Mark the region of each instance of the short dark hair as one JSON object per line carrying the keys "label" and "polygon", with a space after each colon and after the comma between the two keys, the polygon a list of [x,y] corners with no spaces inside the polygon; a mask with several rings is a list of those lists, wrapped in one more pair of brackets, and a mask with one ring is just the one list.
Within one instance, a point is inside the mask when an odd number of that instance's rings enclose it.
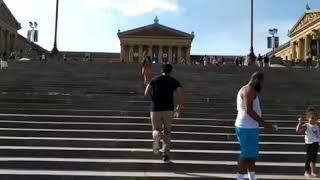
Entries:
{"label": "short dark hair", "polygon": [[264,73],[260,71],[258,71],[256,72],[251,75],[251,79],[249,80],[254,81],[254,80],[263,81],[264,79]]}
{"label": "short dark hair", "polygon": [[173,68],[174,67],[170,64],[166,64],[162,66],[162,73],[166,74],[170,74],[172,72]]}

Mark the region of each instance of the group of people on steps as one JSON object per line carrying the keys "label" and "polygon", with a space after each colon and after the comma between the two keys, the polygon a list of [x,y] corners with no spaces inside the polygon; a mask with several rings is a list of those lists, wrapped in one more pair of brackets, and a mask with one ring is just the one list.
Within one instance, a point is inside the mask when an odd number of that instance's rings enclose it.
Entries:
{"label": "group of people on steps", "polygon": [[[150,57],[145,56],[142,65],[142,74],[146,87],[144,95],[151,98],[151,115],[153,146],[153,151],[156,155],[162,152],[162,160],[166,163],[170,163],[170,149],[172,122],[173,118],[179,118],[184,109],[184,94],[182,84],[172,76],[173,65],[167,64],[163,65],[161,74],[151,79],[151,75],[152,71],[151,67],[152,63]],[[237,95],[237,109],[238,113],[235,122],[235,132],[240,145],[240,155],[238,163],[238,172],[236,178],[238,180],[244,180],[246,173],[250,180],[256,180],[256,162],[258,158],[260,149],[259,144],[259,137],[260,127],[270,130],[278,130],[278,128],[263,119],[259,96],[263,88],[264,80],[264,73],[260,72],[256,72],[251,75],[249,82],[240,89]],[[305,133],[306,154],[305,169],[305,177],[310,178],[317,177],[316,170],[316,164],[320,138],[320,131],[318,123],[318,112],[313,108],[308,108],[304,118],[300,117],[296,130],[299,133]],[[174,95],[175,91],[177,96],[177,106],[174,108]],[[162,147],[159,146],[162,139]]]}

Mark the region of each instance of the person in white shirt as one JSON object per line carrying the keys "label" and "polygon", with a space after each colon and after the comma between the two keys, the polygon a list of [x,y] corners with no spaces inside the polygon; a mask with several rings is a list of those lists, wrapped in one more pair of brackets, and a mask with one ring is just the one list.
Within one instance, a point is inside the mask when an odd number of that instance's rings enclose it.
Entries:
{"label": "person in white shirt", "polygon": [[299,117],[299,122],[296,128],[296,130],[299,134],[299,132],[304,132],[305,134],[306,153],[305,172],[305,176],[309,178],[317,177],[316,170],[316,164],[318,151],[319,147],[320,137],[320,131],[318,121],[318,114],[315,109],[311,108],[309,108],[306,113],[306,117],[307,123],[303,123],[303,119]]}
{"label": "person in white shirt", "polygon": [[242,87],[239,91],[237,97],[237,107],[238,113],[237,118],[235,124],[237,137],[240,144],[240,157],[238,163],[238,171],[237,180],[244,180],[244,176],[247,172],[250,180],[256,180],[255,169],[255,163],[258,157],[259,153],[259,127],[262,126],[268,129],[272,129],[272,125],[264,120],[262,117],[262,113],[259,99],[258,94],[261,92],[264,80],[264,74],[261,72],[257,72],[252,75],[250,80],[248,84]]}

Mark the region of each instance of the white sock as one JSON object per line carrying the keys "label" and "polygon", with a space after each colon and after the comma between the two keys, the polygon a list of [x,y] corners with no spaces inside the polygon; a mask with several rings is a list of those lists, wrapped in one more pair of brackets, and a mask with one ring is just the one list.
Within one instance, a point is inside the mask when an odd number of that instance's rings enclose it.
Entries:
{"label": "white sock", "polygon": [[153,131],[153,138],[160,136],[161,138],[161,133],[158,131]]}
{"label": "white sock", "polygon": [[256,180],[256,176],[255,172],[248,172],[249,180]]}
{"label": "white sock", "polygon": [[244,175],[242,174],[237,174],[237,180],[244,180]]}

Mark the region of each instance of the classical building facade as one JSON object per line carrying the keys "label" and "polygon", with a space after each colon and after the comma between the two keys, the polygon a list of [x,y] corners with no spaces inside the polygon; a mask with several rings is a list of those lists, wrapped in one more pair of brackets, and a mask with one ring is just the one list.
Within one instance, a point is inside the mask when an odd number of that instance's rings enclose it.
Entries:
{"label": "classical building facade", "polygon": [[17,21],[6,5],[3,0],[0,0],[0,53],[6,52],[9,53],[13,51],[17,50],[16,41],[18,37],[18,30],[21,29],[20,23]]}
{"label": "classical building facade", "polygon": [[[316,51],[320,52],[320,47],[319,43],[320,35],[320,9],[312,9],[312,10],[308,8],[293,27],[288,33],[291,40],[288,42],[282,45],[277,49],[275,51],[275,56],[284,59],[282,60],[297,61],[305,61],[309,56],[315,58],[312,52]],[[318,46],[316,45],[318,42]]]}
{"label": "classical building facade", "polygon": [[143,53],[151,57],[153,61],[158,62],[179,63],[177,62],[185,61],[190,63],[190,59],[191,45],[194,38],[194,33],[189,34],[160,24],[157,16],[153,24],[127,31],[123,32],[119,30],[118,35],[121,45],[120,60],[126,62],[137,62],[142,61]]}

